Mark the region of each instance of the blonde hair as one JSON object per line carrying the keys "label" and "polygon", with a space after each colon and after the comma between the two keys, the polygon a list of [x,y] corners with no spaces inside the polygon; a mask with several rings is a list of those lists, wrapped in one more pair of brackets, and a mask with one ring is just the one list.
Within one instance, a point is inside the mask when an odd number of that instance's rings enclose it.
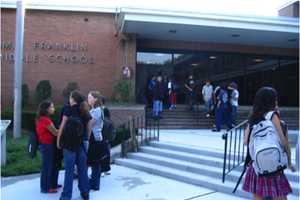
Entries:
{"label": "blonde hair", "polygon": [[91,94],[96,100],[94,106],[95,107],[101,107],[102,105],[102,101],[101,97],[102,97],[101,93],[98,91],[90,91],[89,94]]}

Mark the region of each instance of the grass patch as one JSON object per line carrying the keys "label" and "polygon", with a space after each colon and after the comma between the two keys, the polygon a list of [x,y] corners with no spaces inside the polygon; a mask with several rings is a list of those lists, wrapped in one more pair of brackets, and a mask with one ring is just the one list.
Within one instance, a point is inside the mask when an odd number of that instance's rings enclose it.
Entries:
{"label": "grass patch", "polygon": [[7,132],[7,161],[6,166],[2,166],[1,169],[1,176],[5,177],[9,176],[13,176],[30,174],[40,172],[41,164],[41,157],[39,151],[34,159],[30,158],[27,153],[28,133],[29,132],[23,132],[21,138],[19,139],[13,139],[12,132],[13,131],[9,130]]}

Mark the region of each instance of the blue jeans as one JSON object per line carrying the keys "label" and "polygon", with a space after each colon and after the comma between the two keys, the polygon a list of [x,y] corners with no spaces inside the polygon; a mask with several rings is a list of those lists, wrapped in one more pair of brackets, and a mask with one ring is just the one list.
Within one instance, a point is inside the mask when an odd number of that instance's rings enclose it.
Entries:
{"label": "blue jeans", "polygon": [[154,100],[153,103],[153,116],[159,116],[160,112],[162,112],[162,105],[163,107],[162,101],[158,100]]}
{"label": "blue jeans", "polygon": [[237,106],[232,106],[231,116],[232,124],[236,124],[237,116]]}
{"label": "blue jeans", "polygon": [[65,171],[64,184],[63,191],[61,195],[61,199],[64,200],[69,200],[72,198],[73,180],[74,170],[74,166],[76,163],[78,174],[78,187],[81,193],[81,194],[86,195],[89,193],[89,183],[87,171],[87,163],[86,165],[87,160],[87,156],[85,152],[81,146],[76,152],[70,151],[66,149],[63,149],[64,163],[65,167]]}
{"label": "blue jeans", "polygon": [[189,108],[190,110],[194,110],[194,106],[196,102],[196,94],[193,90],[192,92],[189,92],[188,95],[188,100]]}
{"label": "blue jeans", "polygon": [[91,179],[89,180],[90,188],[91,189],[95,190],[99,190],[100,186],[101,169],[101,165],[99,164],[95,164],[91,166],[92,171],[91,175]]}
{"label": "blue jeans", "polygon": [[209,101],[204,101],[205,103],[205,110],[208,114],[210,112],[212,104],[212,99],[207,100]]}
{"label": "blue jeans", "polygon": [[221,125],[225,123],[230,130],[232,127],[231,121],[230,118],[231,118],[230,113],[228,108],[221,106],[220,107],[216,109],[215,119],[216,127],[216,128],[218,131],[221,130]]}
{"label": "blue jeans", "polygon": [[40,144],[39,148],[42,156],[42,164],[40,182],[41,192],[46,192],[50,189],[52,188],[52,182],[53,162],[53,144]]}

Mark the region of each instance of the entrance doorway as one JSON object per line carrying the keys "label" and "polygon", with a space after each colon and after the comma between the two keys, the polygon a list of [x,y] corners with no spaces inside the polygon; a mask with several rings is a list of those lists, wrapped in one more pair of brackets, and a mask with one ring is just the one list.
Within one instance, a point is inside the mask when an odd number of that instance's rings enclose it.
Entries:
{"label": "entrance doorway", "polygon": [[211,80],[213,85],[216,86],[225,81],[230,82],[235,81],[238,85],[238,89],[240,93],[239,103],[242,105],[251,105],[256,91],[263,86],[271,86],[278,90],[280,106],[298,106],[299,98],[299,63],[298,58],[292,57],[268,56],[234,53],[210,52],[179,52],[141,51],[137,51],[136,80],[136,101],[140,103],[147,103],[147,85],[152,76],[156,76],[160,74],[164,77],[173,77],[179,87],[178,96],[177,100],[179,104],[185,103],[185,95],[186,91],[184,85],[189,75],[193,75],[197,84],[197,92],[198,102],[201,101],[201,89],[207,79]]}

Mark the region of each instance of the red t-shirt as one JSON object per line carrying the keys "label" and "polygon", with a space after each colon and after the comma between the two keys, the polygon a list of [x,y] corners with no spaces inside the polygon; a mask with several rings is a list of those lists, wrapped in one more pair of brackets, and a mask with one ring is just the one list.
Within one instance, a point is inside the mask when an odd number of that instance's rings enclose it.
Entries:
{"label": "red t-shirt", "polygon": [[41,117],[40,117],[36,123],[36,130],[39,142],[39,143],[44,144],[53,144],[54,137],[52,133],[47,129],[47,126],[51,125],[52,123],[51,119],[49,117],[45,116]]}

